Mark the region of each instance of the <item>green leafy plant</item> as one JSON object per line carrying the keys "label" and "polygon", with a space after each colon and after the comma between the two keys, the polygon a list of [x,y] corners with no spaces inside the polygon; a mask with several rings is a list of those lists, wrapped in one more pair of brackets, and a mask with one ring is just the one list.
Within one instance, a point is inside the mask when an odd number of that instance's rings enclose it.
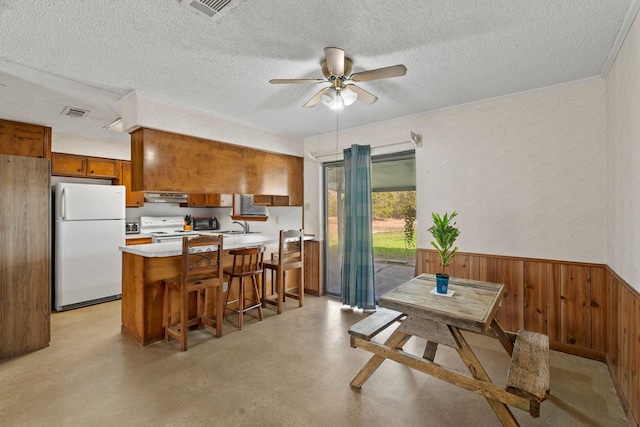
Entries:
{"label": "green leafy plant", "polygon": [[444,274],[445,267],[453,261],[453,258],[459,247],[454,247],[455,242],[460,233],[458,228],[456,226],[456,222],[452,220],[458,215],[455,211],[450,214],[446,213],[442,216],[436,213],[432,213],[433,224],[429,229],[434,239],[431,243],[438,253],[441,261],[442,269],[441,274]]}
{"label": "green leafy plant", "polygon": [[413,206],[408,206],[403,209],[404,221],[404,236],[405,248],[409,249],[415,247],[415,230],[416,210],[415,205]]}

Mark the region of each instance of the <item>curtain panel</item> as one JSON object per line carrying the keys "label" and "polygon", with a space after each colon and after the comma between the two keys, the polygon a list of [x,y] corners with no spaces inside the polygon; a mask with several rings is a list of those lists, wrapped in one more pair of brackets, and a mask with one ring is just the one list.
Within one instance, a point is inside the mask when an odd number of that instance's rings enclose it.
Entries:
{"label": "curtain panel", "polygon": [[375,288],[373,250],[371,200],[371,146],[352,145],[349,149],[344,149],[345,188],[344,199],[344,221],[342,273],[342,303],[350,306],[368,310],[375,309]]}

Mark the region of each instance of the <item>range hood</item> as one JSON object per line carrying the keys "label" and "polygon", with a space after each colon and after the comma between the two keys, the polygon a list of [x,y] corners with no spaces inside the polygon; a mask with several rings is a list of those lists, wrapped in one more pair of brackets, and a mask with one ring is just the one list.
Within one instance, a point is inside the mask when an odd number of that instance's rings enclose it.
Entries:
{"label": "range hood", "polygon": [[187,194],[181,193],[145,193],[144,198],[145,202],[152,203],[187,203]]}

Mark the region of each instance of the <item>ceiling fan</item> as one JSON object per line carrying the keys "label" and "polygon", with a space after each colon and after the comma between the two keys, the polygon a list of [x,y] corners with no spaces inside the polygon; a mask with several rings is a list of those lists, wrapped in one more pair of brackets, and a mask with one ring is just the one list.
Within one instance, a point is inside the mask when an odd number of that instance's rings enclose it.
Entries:
{"label": "ceiling fan", "polygon": [[331,85],[317,92],[303,107],[310,108],[321,102],[333,109],[341,109],[353,103],[356,99],[366,104],[371,104],[377,101],[378,97],[351,83],[345,84],[349,81],[362,82],[406,75],[407,68],[401,64],[357,73],[351,74],[353,62],[350,58],[345,56],[344,50],[334,47],[325,47],[325,57],[321,63],[322,72],[325,77],[324,79],[273,79],[268,82],[272,84],[322,83],[327,83]]}

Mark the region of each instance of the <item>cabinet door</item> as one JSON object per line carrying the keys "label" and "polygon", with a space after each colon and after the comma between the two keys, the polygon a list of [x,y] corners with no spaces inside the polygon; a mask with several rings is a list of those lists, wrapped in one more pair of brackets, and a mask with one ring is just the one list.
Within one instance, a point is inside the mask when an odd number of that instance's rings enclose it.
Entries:
{"label": "cabinet door", "polygon": [[131,191],[131,162],[127,161],[121,161],[121,171],[120,178],[117,184],[126,186],[126,207],[140,207],[144,205],[144,192],[135,192]]}
{"label": "cabinet door", "polygon": [[272,196],[268,195],[256,195],[258,194],[254,195],[254,205],[263,206],[270,206],[273,204],[272,201]]}
{"label": "cabinet door", "polygon": [[254,204],[262,206],[289,206],[289,196],[265,195],[254,195]]}
{"label": "cabinet door", "polygon": [[220,207],[220,194],[188,194],[188,199],[187,206],[192,207]]}
{"label": "cabinet door", "polygon": [[187,206],[192,207],[204,207],[204,203],[205,195],[203,194],[188,194],[187,199]]}
{"label": "cabinet door", "polygon": [[116,178],[116,160],[112,159],[95,158],[89,157],[87,159],[87,177],[106,178]]}
{"label": "cabinet door", "polygon": [[4,154],[29,157],[50,158],[51,132],[51,128],[24,123],[0,120],[0,153]]}
{"label": "cabinet door", "polygon": [[0,244],[4,249],[0,250],[0,360],[36,350],[48,346],[50,340],[51,274],[49,213],[51,192],[49,174],[49,160],[25,157],[0,155],[0,193],[3,201],[0,205],[0,223],[2,227],[0,234]]}
{"label": "cabinet door", "polygon": [[322,267],[321,252],[322,242],[313,240],[314,241],[305,241],[304,245],[305,267],[305,283],[304,281],[305,292],[317,296],[322,296],[324,293],[322,278]]}
{"label": "cabinet door", "polygon": [[232,207],[233,205],[233,194],[221,194],[219,195],[220,199],[219,206],[222,207]]}
{"label": "cabinet door", "polygon": [[52,153],[52,162],[51,171],[52,175],[61,176],[69,176],[86,177],[86,157],[68,154]]}
{"label": "cabinet door", "polygon": [[220,195],[218,194],[206,194],[204,198],[205,202],[205,207],[219,207],[220,205]]}

